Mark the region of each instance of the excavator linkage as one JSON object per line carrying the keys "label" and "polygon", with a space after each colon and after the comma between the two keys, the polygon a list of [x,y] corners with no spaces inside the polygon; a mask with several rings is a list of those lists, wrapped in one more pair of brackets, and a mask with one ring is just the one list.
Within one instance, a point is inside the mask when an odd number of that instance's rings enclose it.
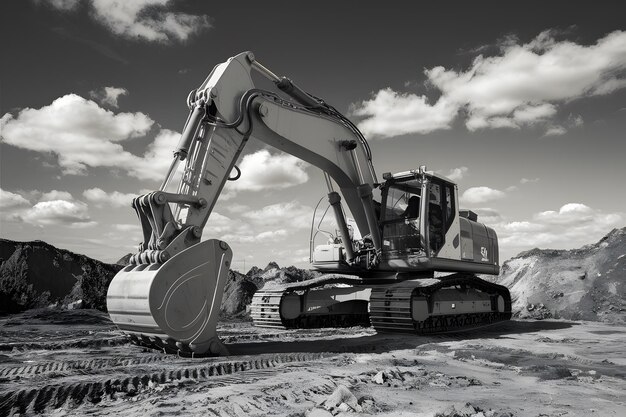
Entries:
{"label": "excavator linkage", "polygon": [[223,291],[233,253],[226,243],[218,240],[207,240],[184,250],[163,263],[152,263],[127,266],[116,275],[110,284],[107,296],[107,308],[112,321],[137,344],[190,356],[205,355],[222,355],[228,353],[216,334],[216,327]]}

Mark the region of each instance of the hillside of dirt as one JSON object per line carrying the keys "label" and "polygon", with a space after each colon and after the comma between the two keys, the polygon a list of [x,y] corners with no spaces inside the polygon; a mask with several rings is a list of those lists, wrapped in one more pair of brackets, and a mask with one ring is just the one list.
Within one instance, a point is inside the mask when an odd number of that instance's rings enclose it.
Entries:
{"label": "hillside of dirt", "polygon": [[229,271],[229,278],[226,284],[222,301],[221,311],[221,315],[225,317],[248,317],[249,309],[254,293],[265,286],[268,282],[277,283],[288,283],[301,281],[317,277],[322,274],[316,272],[297,268],[293,266],[281,268],[274,262],[270,262],[263,270],[255,266],[250,269],[245,275],[239,272],[233,270]]}
{"label": "hillside of dirt", "polygon": [[88,257],[55,247],[42,241],[22,242],[0,239],[0,314],[13,313],[32,308],[53,305],[88,308],[103,310],[106,308],[106,293],[108,286],[115,273],[123,267],[101,262]]}
{"label": "hillside of dirt", "polygon": [[548,250],[534,249],[521,253],[503,264],[497,282],[509,288],[513,299],[513,310],[518,318],[546,318],[550,317],[574,320],[589,320],[619,323],[626,323],[626,228],[613,230],[598,242],[578,249],[566,250]]}
{"label": "hillside of dirt", "polygon": [[[14,313],[33,308],[49,307],[98,309],[106,312],[106,293],[110,282],[118,271],[128,263],[131,254],[127,254],[114,264],[107,264],[79,254],[55,247],[42,241],[22,242],[0,239],[0,314]],[[290,283],[316,277],[320,273],[299,269],[292,266],[280,268],[275,262],[271,262],[264,268],[253,267],[245,274],[230,270],[225,288],[221,309],[222,317],[247,317],[247,308],[250,304],[254,293],[268,282]]]}

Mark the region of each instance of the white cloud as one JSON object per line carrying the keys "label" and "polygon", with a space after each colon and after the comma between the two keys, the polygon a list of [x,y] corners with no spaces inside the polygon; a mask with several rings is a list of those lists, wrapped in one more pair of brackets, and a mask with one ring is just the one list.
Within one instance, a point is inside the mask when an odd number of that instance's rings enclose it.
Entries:
{"label": "white cloud", "polygon": [[534,178],[530,179],[526,178],[522,178],[520,181],[521,184],[536,183],[540,181],[540,178]]}
{"label": "white cloud", "polygon": [[484,186],[478,187],[472,187],[468,189],[464,192],[460,198],[460,202],[467,204],[480,204],[485,202],[504,198],[506,196],[505,192],[499,190]]}
{"label": "white cloud", "polygon": [[241,177],[236,181],[229,184],[229,189],[237,191],[250,191],[273,190],[283,189],[308,182],[309,177],[305,170],[308,164],[301,160],[293,156],[286,154],[271,154],[266,150],[260,150],[260,151],[250,154],[244,156],[239,166],[241,173]]}
{"label": "white cloud", "polygon": [[535,214],[535,219],[547,224],[558,224],[581,223],[589,222],[594,220],[595,211],[586,205],[578,203],[569,203],[564,205],[557,211],[546,211]]}
{"label": "white cloud", "polygon": [[76,9],[81,0],[35,0],[37,3],[44,2],[59,10],[68,11]]}
{"label": "white cloud", "polygon": [[[487,57],[478,55],[468,69],[457,71],[439,66],[425,70],[428,84],[436,88],[441,95],[435,104],[429,104],[425,96],[400,93],[387,88],[376,93],[372,99],[353,105],[352,114],[366,117],[358,125],[365,133],[373,137],[386,137],[414,133],[427,133],[434,130],[448,129],[460,111],[466,116],[465,125],[471,131],[487,128],[517,128],[539,124],[549,124],[546,135],[557,135],[565,133],[565,127],[550,123],[556,116],[560,105],[584,97],[607,94],[626,87],[624,72],[626,68],[626,32],[618,31],[610,33],[592,45],[582,45],[567,41],[556,41],[551,31],[545,31],[526,44],[519,44],[516,39],[510,38],[502,46],[500,55]],[[582,125],[582,119],[575,118],[570,125],[575,127]]]}
{"label": "white cloud", "polygon": [[524,250],[536,247],[544,248],[567,249],[575,248],[598,240],[614,227],[623,227],[624,219],[624,213],[607,213],[580,203],[569,203],[564,205],[560,209],[541,212],[534,214],[531,220],[504,222],[497,224],[491,224],[498,233],[501,247],[508,250]]}
{"label": "white cloud", "polygon": [[527,105],[518,107],[513,113],[512,118],[516,126],[527,124],[533,124],[554,116],[557,111],[556,107],[553,104],[547,103],[536,105]]}
{"label": "white cloud", "polygon": [[43,153],[51,153],[56,156],[63,173],[76,175],[85,174],[88,167],[106,167],[117,168],[139,179],[162,180],[172,160],[172,152],[180,136],[177,132],[166,129],[161,129],[142,157],[133,154],[125,150],[120,142],[147,135],[154,123],[148,116],[142,113],[117,113],[101,108],[94,102],[73,94],[68,94],[39,109],[23,109],[15,116],[7,112],[0,120],[0,128],[2,132],[2,142],[20,148]]}
{"label": "white cloud", "polygon": [[475,208],[471,210],[476,213],[478,217],[478,221],[485,224],[489,225],[500,224],[503,219],[502,215],[497,211],[493,209],[489,208]]}
{"label": "white cloud", "polygon": [[519,232],[537,232],[542,230],[545,228],[543,225],[526,221],[515,221],[502,225],[502,229],[508,232],[514,233]]}
{"label": "white cloud", "polygon": [[253,234],[226,234],[221,237],[221,239],[227,242],[242,243],[259,243],[274,242],[279,241],[285,238],[289,233],[286,229],[279,229],[274,231],[267,231],[261,232],[255,235]]}
{"label": "white cloud", "polygon": [[174,0],[37,0],[46,2],[59,10],[70,11],[77,9],[78,4],[82,2],[88,9],[91,16],[94,20],[103,25],[116,35],[131,39],[167,43],[174,41],[185,41],[191,36],[211,27],[210,18],[205,15],[195,15],[179,12],[170,11]]}
{"label": "white cloud", "polygon": [[575,116],[571,115],[568,117],[568,121],[570,124],[571,125],[575,127],[579,127],[583,125],[584,123],[583,117],[579,115]]}
{"label": "white cloud", "polygon": [[21,217],[23,221],[36,225],[42,225],[46,226],[55,225],[75,226],[75,227],[96,225],[92,222],[88,214],[88,208],[86,204],[77,201],[55,200],[50,201],[43,201],[36,204],[25,212]]}
{"label": "white cloud", "polygon": [[68,94],[39,109],[26,108],[20,111],[15,118],[11,113],[5,114],[0,120],[3,142],[20,148],[43,153],[51,152],[57,155],[59,164],[65,174],[84,174],[87,166],[95,167],[100,166],[131,166],[139,158],[123,150],[118,142],[145,135],[153,125],[153,121],[147,116],[141,113],[114,113],[100,107],[94,102],[73,94]]}
{"label": "white cloud", "polygon": [[89,201],[94,203],[99,206],[103,206],[108,205],[114,207],[130,207],[133,199],[139,195],[135,194],[128,194],[115,191],[108,193],[99,188],[91,188],[83,192],[83,196]]}
{"label": "white cloud", "polygon": [[206,226],[204,234],[211,238],[220,238],[226,240],[223,236],[237,234],[248,235],[252,232],[251,227],[240,219],[231,219],[230,217],[220,214],[219,212],[213,211],[210,216]]}
{"label": "white cloud", "polygon": [[127,95],[129,91],[124,88],[112,87],[105,87],[98,90],[94,90],[89,92],[91,98],[98,101],[102,105],[106,105],[117,108],[118,106],[118,98],[123,95]]}
{"label": "white cloud", "polygon": [[14,193],[4,190],[0,188],[0,209],[4,211],[22,208],[30,205],[30,202],[20,194]]}
{"label": "white cloud", "polygon": [[122,0],[92,0],[93,14],[96,19],[110,29],[113,33],[127,38],[161,42],[169,42],[173,40],[182,41],[188,40],[189,36],[211,27],[209,16],[201,16],[178,12],[166,11],[173,2],[169,0],[136,0],[132,1]]}
{"label": "white cloud", "polygon": [[279,230],[261,232],[255,237],[256,241],[262,242],[266,242],[277,241],[282,239],[288,235],[287,230],[283,229],[277,229]]}
{"label": "white cloud", "polygon": [[564,134],[568,132],[567,131],[563,126],[557,125],[552,125],[547,128],[545,134],[544,132],[544,136],[559,136]]}
{"label": "white cloud", "polygon": [[[119,168],[126,168],[130,175],[134,176],[140,179],[149,179],[161,181],[164,179],[173,158],[173,152],[180,138],[180,133],[166,129],[161,129],[151,144],[142,158],[135,158],[133,165]],[[173,184],[180,177],[174,177]]]}
{"label": "white cloud", "polygon": [[351,106],[351,115],[367,117],[357,125],[366,136],[384,138],[413,133],[428,133],[435,130],[449,129],[459,109],[457,105],[451,103],[444,98],[440,98],[434,105],[429,104],[426,96],[418,96],[414,94],[399,93],[387,87],[375,93],[371,99]]}
{"label": "white cloud", "polygon": [[141,226],[138,224],[116,224],[112,226],[115,230],[125,232],[137,232],[141,231]]}
{"label": "white cloud", "polygon": [[280,225],[287,226],[294,228],[309,228],[311,225],[313,210],[311,207],[303,205],[295,201],[278,203],[266,206],[259,210],[241,213],[241,216],[249,220],[255,225],[267,227]]}
{"label": "white cloud", "polygon": [[468,174],[469,170],[470,169],[464,166],[459,167],[451,169],[446,175],[446,177],[453,181],[458,181],[462,179]]}
{"label": "white cloud", "polygon": [[237,203],[231,203],[225,206],[228,211],[232,213],[242,213],[250,211],[250,207],[246,205]]}
{"label": "white cloud", "polygon": [[14,222],[23,222],[38,226],[48,226],[57,225],[74,228],[83,228],[96,226],[98,224],[90,218],[88,211],[88,206],[83,202],[75,200],[69,192],[54,190],[44,193],[36,190],[21,193],[28,195],[32,198],[39,195],[38,202],[34,205],[21,195],[13,193],[0,189],[0,206],[2,209],[2,219]]}
{"label": "white cloud", "polygon": [[459,72],[439,67],[426,71],[429,81],[443,92],[444,96],[466,108],[469,115],[467,124],[472,131],[472,120],[481,120],[490,128],[492,122],[502,123],[501,117],[517,126],[533,123],[552,116],[556,113],[555,103],[571,100],[586,96],[609,93],[623,87],[622,72],[626,66],[626,32],[617,31],[609,34],[593,45],[586,46],[567,41],[556,41],[550,32],[546,30],[530,42],[522,45],[512,44],[504,47],[502,55],[491,57],[478,56],[468,70]]}
{"label": "white cloud", "polygon": [[67,201],[74,200],[72,196],[69,192],[65,191],[52,190],[52,191],[45,193],[43,193],[39,199],[39,203],[40,202],[59,200],[69,200]]}

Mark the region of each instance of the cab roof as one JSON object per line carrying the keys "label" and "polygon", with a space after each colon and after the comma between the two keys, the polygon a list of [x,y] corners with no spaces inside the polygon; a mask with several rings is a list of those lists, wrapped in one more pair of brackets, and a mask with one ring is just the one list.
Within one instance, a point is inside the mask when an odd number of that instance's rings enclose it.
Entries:
{"label": "cab roof", "polygon": [[[391,176],[384,179],[402,180],[410,178],[418,178],[419,174],[419,170],[416,169],[414,170],[405,171],[397,173],[391,174],[389,175]],[[425,171],[426,175],[430,177],[436,178],[448,183],[456,185],[453,181],[446,177],[440,174],[433,171]]]}

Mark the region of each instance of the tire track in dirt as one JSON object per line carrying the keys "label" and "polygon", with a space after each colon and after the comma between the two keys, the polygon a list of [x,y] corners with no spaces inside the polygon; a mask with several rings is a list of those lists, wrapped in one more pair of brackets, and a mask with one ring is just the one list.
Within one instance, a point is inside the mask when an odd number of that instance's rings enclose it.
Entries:
{"label": "tire track in dirt", "polygon": [[104,368],[123,367],[147,364],[172,360],[172,356],[166,355],[149,356],[147,355],[139,358],[125,358],[97,359],[74,361],[48,362],[0,369],[0,378],[14,379],[27,377],[35,375],[53,372],[61,373],[68,372],[78,372]]}
{"label": "tire track in dirt", "polygon": [[119,335],[108,338],[98,339],[89,338],[69,341],[64,340],[56,342],[24,342],[24,341],[4,343],[0,343],[0,351],[13,351],[14,349],[23,350],[56,350],[78,348],[88,348],[111,347],[117,346],[129,343],[129,338],[125,335]]}
{"label": "tire track in dirt", "polygon": [[208,379],[215,376],[228,375],[249,370],[259,370],[278,367],[283,364],[312,361],[337,355],[332,353],[298,353],[294,354],[282,354],[245,361],[233,361],[191,366],[187,366],[181,369],[169,369],[151,373],[145,372],[122,378],[109,378],[93,382],[86,382],[82,381],[63,384],[47,385],[40,387],[16,390],[0,393],[0,415],[11,415],[15,413],[41,413],[50,408],[58,408],[67,404],[71,407],[75,407],[85,402],[96,404],[107,398],[113,399],[120,395],[132,396],[157,384],[163,384],[176,381],[187,381],[191,383]]}

